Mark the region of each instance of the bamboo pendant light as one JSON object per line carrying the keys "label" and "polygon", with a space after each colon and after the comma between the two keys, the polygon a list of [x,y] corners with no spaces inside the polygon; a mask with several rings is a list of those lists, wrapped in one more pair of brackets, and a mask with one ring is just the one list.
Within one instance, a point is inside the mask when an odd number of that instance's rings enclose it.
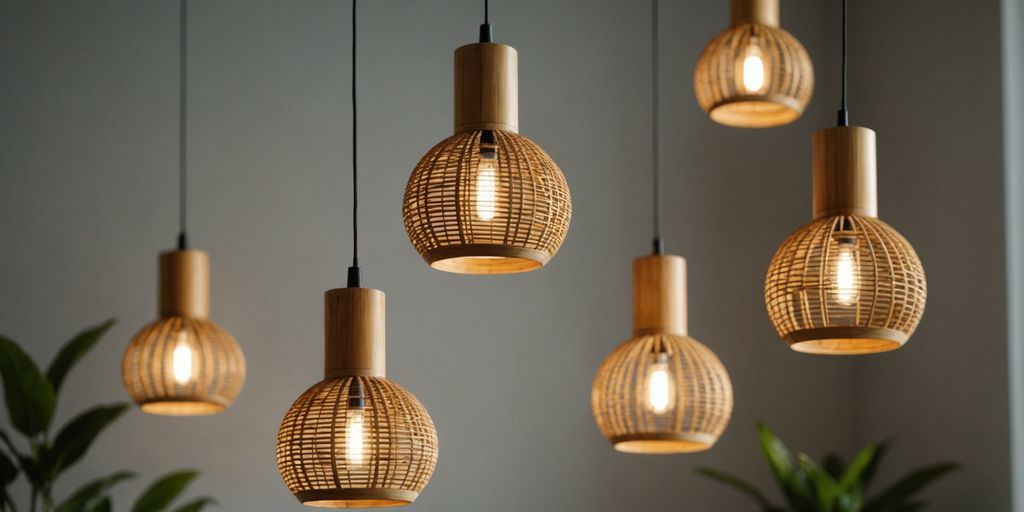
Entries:
{"label": "bamboo pendant light", "polygon": [[403,199],[403,219],[410,241],[423,258],[435,269],[462,274],[502,274],[532,271],[546,264],[559,248],[567,233],[571,215],[571,198],[565,178],[555,162],[536,144],[518,133],[518,58],[516,49],[506,45],[493,43],[487,4],[485,0],[485,22],[480,28],[480,42],[460,47],[455,52],[455,134],[434,146],[420,161],[410,176]]}
{"label": "bamboo pendant light", "polygon": [[694,87],[698,103],[711,119],[721,124],[735,127],[756,128],[773,127],[791,123],[801,116],[813,93],[814,75],[812,63],[805,49],[797,39],[779,26],[779,0],[732,0],[731,26],[713,39],[705,48],[699,58],[694,77]]}
{"label": "bamboo pendant light", "polygon": [[842,104],[837,127],[820,130],[813,136],[813,221],[799,229],[783,242],[770,264],[765,282],[765,301],[769,317],[781,337],[796,351],[817,354],[864,354],[890,351],[900,348],[911,336],[923,315],[927,293],[924,268],[910,243],[877,216],[875,132],[865,127],[849,126],[846,93],[846,4],[843,0]]}
{"label": "bamboo pendant light", "polygon": [[277,436],[276,453],[277,466],[286,486],[306,506],[337,508],[374,508],[406,505],[415,501],[433,474],[438,457],[438,439],[433,420],[417,398],[385,376],[385,294],[380,290],[360,287],[360,273],[358,261],[358,199],[356,155],[357,138],[356,105],[356,3],[352,3],[353,195],[354,258],[348,273],[348,287],[329,290],[325,293],[324,324],[324,378],[304,392],[293,404],[283,419]]}
{"label": "bamboo pendant light", "polygon": [[653,33],[654,231],[654,254],[633,261],[633,314],[634,336],[619,346],[603,363],[597,373],[592,388],[592,407],[596,422],[603,435],[621,452],[645,454],[665,454],[703,451],[713,446],[728,424],[733,408],[732,386],[726,369],[714,353],[704,345],[687,334],[686,293],[686,268],[684,258],[674,255],[664,255],[660,227],[658,96],[658,1],[652,0]]}
{"label": "bamboo pendant light", "polygon": [[187,38],[188,1],[180,0],[180,137],[179,141],[180,227],[177,250],[162,253],[159,258],[159,319],[141,329],[129,344],[123,357],[122,374],[125,388],[133,400],[144,412],[163,415],[203,415],[221,412],[232,404],[244,384],[246,372],[245,358],[237,342],[228,332],[209,320],[210,259],[206,252],[189,248],[186,229],[187,213]]}

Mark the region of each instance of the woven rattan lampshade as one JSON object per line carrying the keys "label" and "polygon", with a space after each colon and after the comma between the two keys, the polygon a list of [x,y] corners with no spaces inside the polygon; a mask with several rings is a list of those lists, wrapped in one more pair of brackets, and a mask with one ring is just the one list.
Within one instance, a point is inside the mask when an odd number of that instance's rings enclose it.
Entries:
{"label": "woven rattan lampshade", "polygon": [[733,401],[732,387],[727,371],[715,354],[704,345],[687,335],[685,277],[685,259],[674,255],[655,255],[635,259],[633,265],[633,312],[634,336],[619,346],[602,364],[593,383],[591,399],[596,422],[602,433],[619,451],[644,454],[662,454],[695,452],[709,449],[725,430],[732,413]]}
{"label": "woven rattan lampshade", "polygon": [[227,332],[209,320],[209,257],[205,252],[196,250],[178,250],[160,254],[160,318],[139,331],[126,349],[123,360],[123,382],[128,393],[144,412],[165,415],[202,415],[220,412],[232,404],[244,384],[246,369],[244,356],[236,340]]}
{"label": "woven rattan lampshade", "polygon": [[411,242],[424,259],[434,268],[449,272],[469,274],[500,274],[530,271],[544,266],[558,250],[567,233],[571,216],[571,201],[567,182],[555,162],[535,143],[518,134],[518,114],[517,51],[508,45],[483,42],[460,47],[455,53],[455,134],[436,145],[420,160],[407,183],[403,204],[403,219]]}
{"label": "woven rattan lampshade", "polygon": [[299,501],[308,506],[342,508],[390,507],[412,503],[427,484],[436,466],[438,447],[436,429],[427,411],[411,393],[385,378],[384,342],[385,330],[384,293],[379,290],[364,288],[340,288],[325,293],[325,378],[302,394],[287,412],[278,432],[276,454],[278,468],[286,485]]}
{"label": "woven rattan lampshade", "polygon": [[711,119],[721,124],[737,127],[760,128],[783,125],[793,122],[801,116],[813,93],[814,75],[812,63],[805,49],[795,37],[779,27],[779,0],[732,0],[732,26],[711,40],[700,55],[694,77],[694,87],[698,103]]}
{"label": "woven rattan lampshade", "polygon": [[926,298],[926,282],[923,267],[910,243],[891,227],[877,218],[875,132],[864,127],[837,127],[818,131],[814,137],[814,220],[791,235],[777,251],[769,267],[765,287],[765,299],[769,317],[779,334],[796,351],[818,354],[860,354],[882,352],[898,349],[910,338],[923,315]]}

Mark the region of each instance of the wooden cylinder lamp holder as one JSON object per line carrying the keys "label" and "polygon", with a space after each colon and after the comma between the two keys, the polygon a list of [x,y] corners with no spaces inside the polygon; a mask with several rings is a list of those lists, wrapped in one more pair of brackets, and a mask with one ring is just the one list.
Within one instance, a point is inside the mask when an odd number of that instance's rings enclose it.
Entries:
{"label": "wooden cylinder lamp holder", "polygon": [[383,291],[370,288],[349,287],[329,290],[325,293],[324,336],[324,379],[344,377],[385,377],[385,295]]}
{"label": "wooden cylinder lamp holder", "polygon": [[191,318],[208,319],[210,312],[210,261],[208,253],[198,250],[188,249],[163,252],[159,257],[159,313],[161,317],[181,316]]}
{"label": "wooden cylinder lamp holder", "polygon": [[642,336],[654,334],[670,334],[682,336],[687,335],[686,265],[683,257],[675,255],[653,255],[633,259],[633,314],[634,336]]}
{"label": "wooden cylinder lamp holder", "polygon": [[753,23],[771,27],[779,27],[780,14],[779,0],[732,0],[731,5],[731,26],[736,27],[746,24]]}
{"label": "wooden cylinder lamp holder", "polygon": [[820,130],[813,135],[813,219],[843,215],[853,215],[876,218],[878,214],[877,208],[876,155],[876,138],[874,130],[862,127],[840,126]]}
{"label": "wooden cylinder lamp holder", "polygon": [[516,49],[507,45],[488,42],[482,42],[462,46],[454,51],[454,133],[485,130],[518,133],[518,55]]}

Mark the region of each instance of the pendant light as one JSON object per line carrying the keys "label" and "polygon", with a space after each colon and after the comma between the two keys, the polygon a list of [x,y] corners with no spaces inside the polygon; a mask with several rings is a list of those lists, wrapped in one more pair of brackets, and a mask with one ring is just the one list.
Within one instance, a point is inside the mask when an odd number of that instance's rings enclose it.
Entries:
{"label": "pendant light", "polygon": [[875,132],[867,128],[849,125],[847,106],[847,43],[846,0],[843,0],[842,100],[837,127],[820,130],[813,136],[813,221],[797,230],[778,249],[769,267],[765,285],[765,299],[769,317],[781,337],[796,351],[818,354],[866,354],[898,349],[909,339],[922,317],[926,299],[925,272],[913,248],[896,230],[877,218]]}
{"label": "pendant light", "polygon": [[356,83],[356,4],[352,3],[353,204],[353,264],[348,270],[348,287],[329,290],[325,293],[324,326],[324,379],[311,387],[295,401],[283,419],[277,436],[276,455],[278,469],[287,487],[303,505],[333,508],[360,508],[401,506],[412,503],[427,484],[436,466],[438,442],[435,426],[427,411],[414,395],[385,377],[385,294],[380,290],[360,287],[360,273],[358,259],[358,223]]}
{"label": "pendant light", "polygon": [[801,116],[812,95],[814,84],[813,65],[805,49],[795,37],[779,27],[779,0],[732,0],[731,26],[713,39],[705,48],[699,58],[694,77],[694,87],[698,103],[711,119],[721,124],[735,127],[756,128],[773,127],[791,123]]}
{"label": "pendant light", "polygon": [[485,17],[480,29],[480,42],[460,47],[455,52],[454,135],[437,144],[420,161],[413,171],[406,187],[403,204],[403,218],[410,241],[425,260],[437,270],[467,274],[502,274],[532,271],[546,264],[559,248],[567,232],[571,215],[570,193],[565,178],[556,164],[540,147],[518,133],[518,52],[510,46],[493,43],[488,4],[485,0]]}
{"label": "pendant light", "polygon": [[244,355],[232,335],[209,320],[210,304],[210,260],[206,252],[189,248],[187,232],[187,40],[188,0],[180,0],[179,205],[180,228],[177,249],[159,254],[159,319],[141,329],[127,347],[123,359],[123,382],[128,393],[144,412],[163,415],[203,415],[221,412],[232,404],[244,384],[246,369]]}
{"label": "pendant light", "polygon": [[709,449],[724,431],[732,414],[733,400],[731,381],[724,366],[710,349],[687,334],[686,293],[686,266],[683,257],[664,254],[660,228],[658,85],[658,0],[652,0],[653,35],[653,154],[654,254],[633,260],[633,316],[634,336],[619,346],[604,362],[598,371],[592,387],[592,407],[597,425],[616,450],[629,453],[658,454],[695,452]]}

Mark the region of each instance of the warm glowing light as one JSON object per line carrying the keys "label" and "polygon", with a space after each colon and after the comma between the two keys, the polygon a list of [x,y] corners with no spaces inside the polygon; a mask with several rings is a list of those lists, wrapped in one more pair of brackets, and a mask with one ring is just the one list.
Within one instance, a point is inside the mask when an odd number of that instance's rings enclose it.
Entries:
{"label": "warm glowing light", "polygon": [[852,305],[856,302],[858,295],[858,285],[856,272],[854,255],[855,245],[848,242],[840,241],[836,260],[834,276],[835,301],[842,305]]}
{"label": "warm glowing light", "polygon": [[352,466],[362,465],[364,461],[364,409],[350,409],[348,412],[348,421],[346,426],[345,443],[345,456],[347,465]]}
{"label": "warm glowing light", "polygon": [[747,92],[759,92],[764,88],[766,76],[765,65],[759,47],[755,44],[751,44],[747,48],[742,65],[742,83]]}
{"label": "warm glowing light", "polygon": [[192,379],[193,371],[192,351],[188,344],[187,333],[183,330],[178,332],[176,338],[177,343],[173,351],[172,360],[172,372],[175,381],[180,384],[186,384]]}
{"label": "warm glowing light", "polygon": [[487,157],[481,155],[477,173],[476,190],[476,214],[479,219],[485,221],[490,221],[495,217],[496,211],[496,159]]}
{"label": "warm glowing light", "polygon": [[668,356],[664,353],[659,353],[654,363],[649,366],[647,378],[648,404],[648,408],[656,414],[663,414],[672,407],[671,394],[672,383],[668,365]]}

